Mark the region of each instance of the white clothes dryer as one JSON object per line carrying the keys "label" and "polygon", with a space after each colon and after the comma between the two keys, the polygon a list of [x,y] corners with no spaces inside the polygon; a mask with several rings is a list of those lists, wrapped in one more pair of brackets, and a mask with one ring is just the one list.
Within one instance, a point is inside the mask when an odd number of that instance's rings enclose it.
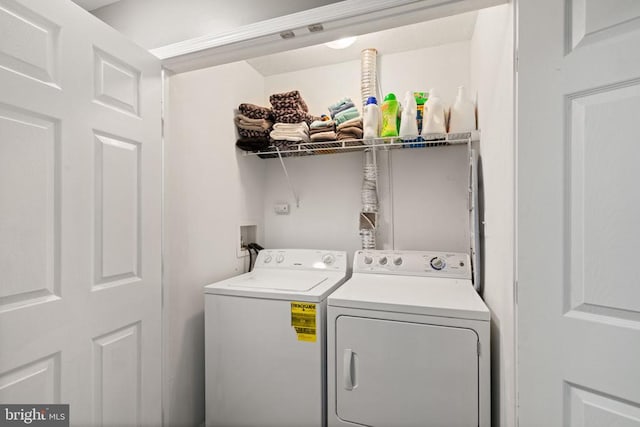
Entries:
{"label": "white clothes dryer", "polygon": [[328,425],[332,427],[358,426],[383,427],[431,426],[436,427],[490,427],[490,312],[472,285],[470,260],[467,254],[406,251],[371,251],[356,251],[354,256],[353,277],[328,297]]}
{"label": "white clothes dryer", "polygon": [[326,297],[346,279],[346,252],[313,250],[291,249],[287,250],[263,250],[259,252],[253,271],[205,287],[205,318],[206,426],[213,427],[253,426],[260,427],[320,427],[326,424]]}

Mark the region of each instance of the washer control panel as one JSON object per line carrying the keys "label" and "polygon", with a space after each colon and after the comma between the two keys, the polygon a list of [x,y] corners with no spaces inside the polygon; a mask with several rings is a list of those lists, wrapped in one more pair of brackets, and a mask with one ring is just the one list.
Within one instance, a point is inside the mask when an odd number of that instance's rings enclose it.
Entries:
{"label": "washer control panel", "polygon": [[466,279],[471,279],[471,269],[470,258],[468,254],[460,253],[421,251],[397,251],[375,250],[360,250],[355,253],[354,259],[353,272],[357,273],[390,274],[435,277],[448,277]]}
{"label": "washer control panel", "polygon": [[306,269],[340,271],[346,271],[347,258],[346,252],[342,251],[309,250],[307,249],[283,249],[279,250],[269,249],[264,249],[259,252],[254,268],[287,269]]}

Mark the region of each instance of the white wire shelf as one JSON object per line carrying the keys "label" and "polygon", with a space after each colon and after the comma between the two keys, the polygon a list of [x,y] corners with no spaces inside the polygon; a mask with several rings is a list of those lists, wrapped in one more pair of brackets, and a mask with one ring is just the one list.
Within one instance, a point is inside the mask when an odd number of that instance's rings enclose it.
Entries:
{"label": "white wire shelf", "polygon": [[408,148],[423,148],[452,145],[465,144],[479,140],[479,131],[461,133],[435,134],[427,136],[403,137],[392,137],[369,139],[355,139],[335,141],[329,141],[302,143],[294,143],[284,146],[271,146],[264,150],[251,152],[245,151],[243,156],[252,156],[256,155],[262,158],[271,158],[304,156],[330,154],[359,151],[363,151],[369,148],[374,147],[385,150]]}

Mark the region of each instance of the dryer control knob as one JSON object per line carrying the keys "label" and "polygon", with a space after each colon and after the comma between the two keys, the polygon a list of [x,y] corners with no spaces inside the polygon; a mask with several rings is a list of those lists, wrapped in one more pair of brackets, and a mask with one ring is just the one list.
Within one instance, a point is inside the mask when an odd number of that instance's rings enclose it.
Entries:
{"label": "dryer control knob", "polygon": [[264,263],[270,263],[272,261],[272,257],[269,255],[267,255],[264,259]]}
{"label": "dryer control knob", "polygon": [[369,256],[365,256],[364,259],[364,263],[368,265],[372,264],[373,262],[373,258]]}
{"label": "dryer control knob", "polygon": [[335,257],[331,254],[325,254],[322,258],[323,263],[326,265],[330,265],[334,263],[335,261]]}
{"label": "dryer control knob", "polygon": [[431,259],[430,263],[432,268],[436,270],[441,270],[445,268],[446,264],[444,260],[442,258],[438,257],[435,257]]}
{"label": "dryer control knob", "polygon": [[386,265],[388,261],[387,257],[381,257],[378,262],[381,265]]}
{"label": "dryer control knob", "polygon": [[395,259],[394,257],[393,264],[397,266],[398,266],[402,265],[403,261],[401,257],[396,257]]}
{"label": "dryer control knob", "polygon": [[282,263],[284,260],[284,255],[280,254],[278,256],[277,254],[276,261],[278,263]]}

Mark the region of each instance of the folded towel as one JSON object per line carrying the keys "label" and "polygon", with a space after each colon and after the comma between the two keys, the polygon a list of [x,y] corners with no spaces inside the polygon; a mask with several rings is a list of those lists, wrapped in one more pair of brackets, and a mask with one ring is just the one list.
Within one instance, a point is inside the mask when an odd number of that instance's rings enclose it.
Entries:
{"label": "folded towel", "polygon": [[359,135],[359,137],[361,137],[363,133],[363,131],[361,127],[354,126],[350,126],[339,130],[336,132],[339,134],[348,134]]}
{"label": "folded towel", "polygon": [[330,141],[334,141],[338,138],[337,137],[336,133],[333,131],[328,131],[324,132],[321,132],[313,134],[310,137],[311,142]]}
{"label": "folded towel", "polygon": [[304,111],[304,112],[308,112],[308,108],[307,105],[300,94],[298,90],[293,90],[293,91],[281,93],[272,94],[269,99],[271,104],[274,109],[300,109]]}
{"label": "folded towel", "polygon": [[270,130],[260,130],[262,131],[246,129],[241,128],[237,128],[238,132],[238,135],[242,138],[263,138],[268,139]]}
{"label": "folded towel", "polygon": [[320,129],[314,129],[309,131],[310,136],[321,133],[331,132],[335,132],[335,129],[333,128],[329,128],[327,129],[322,130]]}
{"label": "folded towel", "polygon": [[332,110],[330,111],[331,115],[331,117],[334,117],[340,113],[349,109],[355,107],[355,103],[354,105],[353,102],[348,102],[350,103],[347,103],[334,110]]}
{"label": "folded towel", "polygon": [[268,138],[241,138],[237,140],[236,145],[239,148],[246,151],[255,151],[267,149],[271,143]]}
{"label": "folded towel", "polygon": [[293,123],[306,122],[310,123],[316,120],[317,118],[299,109],[298,110],[288,109],[274,109],[275,122],[280,123]]}
{"label": "folded towel", "polygon": [[334,131],[336,130],[335,125],[333,121],[331,121],[329,126],[324,126],[320,127],[316,126],[317,127],[310,126],[309,133],[312,134],[325,132],[330,131]]}
{"label": "folded towel", "polygon": [[347,105],[351,106],[355,106],[354,105],[351,99],[347,97],[345,97],[340,100],[334,104],[330,105],[328,108],[332,117],[340,110],[344,108],[343,107]]}
{"label": "folded towel", "polygon": [[346,128],[349,130],[339,131],[337,133],[337,139],[339,140],[350,139],[362,139],[362,137],[363,133],[361,129],[356,127],[352,127],[350,128]]}
{"label": "folded towel", "polygon": [[333,128],[335,124],[335,122],[334,121],[329,119],[330,120],[317,120],[312,122],[309,126],[311,130],[316,129],[320,129]]}
{"label": "folded towel", "polygon": [[340,130],[346,127],[354,126],[358,127],[363,128],[363,124],[362,117],[359,116],[348,120],[341,123],[337,126],[337,130]]}
{"label": "folded towel", "polygon": [[253,119],[248,117],[241,114],[239,114],[234,117],[234,121],[237,127],[248,130],[266,131],[272,127],[273,123],[265,119]]}
{"label": "folded towel", "polygon": [[360,114],[356,108],[355,107],[351,107],[337,114],[334,118],[335,123],[338,125],[350,119],[357,118]]}
{"label": "folded towel", "polygon": [[300,142],[309,142],[309,130],[308,125],[304,122],[294,124],[280,123],[274,124],[273,129],[270,133],[270,137],[275,140],[280,140]]}
{"label": "folded towel", "polygon": [[260,106],[254,104],[246,103],[241,103],[238,108],[241,114],[249,118],[256,119],[266,119],[270,120],[273,111],[269,108]]}
{"label": "folded towel", "polygon": [[290,130],[293,131],[297,131],[301,130],[307,132],[309,131],[309,127],[307,123],[303,121],[302,122],[296,123],[275,123],[273,126],[273,130],[286,131]]}

